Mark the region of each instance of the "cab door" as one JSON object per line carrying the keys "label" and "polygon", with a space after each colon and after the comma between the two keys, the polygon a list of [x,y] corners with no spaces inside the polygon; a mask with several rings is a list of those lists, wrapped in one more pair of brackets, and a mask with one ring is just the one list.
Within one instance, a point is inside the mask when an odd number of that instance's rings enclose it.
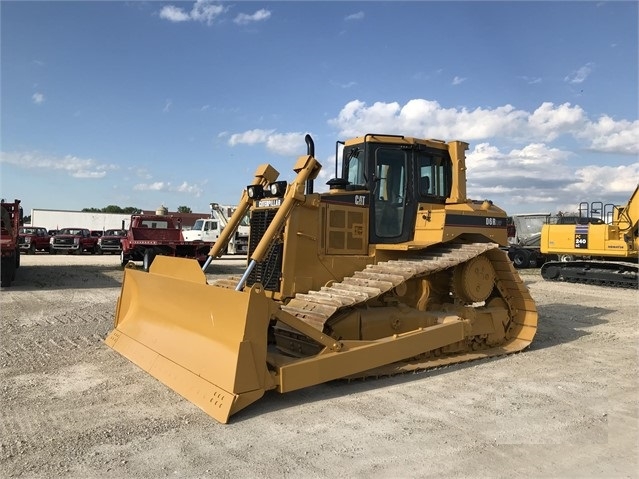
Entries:
{"label": "cab door", "polygon": [[414,197],[411,185],[412,178],[410,174],[410,150],[401,149],[385,146],[378,146],[372,153],[373,158],[371,162],[373,171],[369,171],[369,176],[372,180],[370,235],[370,243],[378,243],[395,244],[405,242],[413,238],[417,204]]}

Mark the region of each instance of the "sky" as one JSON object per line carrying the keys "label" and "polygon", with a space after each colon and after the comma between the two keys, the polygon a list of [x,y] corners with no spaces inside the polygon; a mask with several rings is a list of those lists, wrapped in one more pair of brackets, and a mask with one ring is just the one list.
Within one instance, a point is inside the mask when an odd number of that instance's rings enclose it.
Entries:
{"label": "sky", "polygon": [[296,157],[306,154],[305,133],[313,136],[316,156],[323,167],[314,189],[321,192],[334,174],[336,142],[368,133],[385,133],[470,143],[467,153],[467,190],[469,198],[492,201],[510,214],[577,210],[581,201],[625,204],[639,182],[638,1],[505,2],[464,1],[325,1],[237,2],[187,1],[0,1],[0,195],[8,201],[20,199],[27,215],[33,208],[71,210],[112,205],[145,209],[189,207],[194,212],[208,212],[210,202],[235,205],[259,165],[270,162],[280,173],[280,179],[293,180]]}

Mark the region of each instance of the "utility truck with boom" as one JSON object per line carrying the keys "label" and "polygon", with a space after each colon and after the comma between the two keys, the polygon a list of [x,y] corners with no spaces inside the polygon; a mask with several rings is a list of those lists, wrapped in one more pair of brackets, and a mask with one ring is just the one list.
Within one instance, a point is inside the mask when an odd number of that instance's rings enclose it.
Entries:
{"label": "utility truck with boom", "polygon": [[[537,327],[537,307],[504,250],[499,249],[507,244],[506,213],[487,200],[476,201],[466,198],[465,153],[469,144],[459,141],[446,142],[383,134],[369,134],[335,144],[343,150],[328,192],[314,193],[314,182],[321,168],[310,135],[306,136],[307,154],[299,157],[293,168],[296,176],[291,184],[278,179],[278,173],[271,165],[258,166],[253,182],[244,190],[237,208],[202,268],[193,259],[157,257],[147,273],[129,267],[125,271],[113,329],[105,343],[221,422],[261,398],[268,390],[283,393],[341,378],[372,377],[438,367],[517,352],[531,344]],[[213,267],[247,211],[250,215],[250,240],[246,268],[243,275],[207,281],[206,268]]]}
{"label": "utility truck with boom", "polygon": [[[224,228],[228,226],[229,220],[222,207],[216,203],[211,203],[211,217],[196,220],[193,226],[190,230],[183,231],[183,236],[185,241],[201,241],[215,243],[220,236]],[[247,215],[245,216],[228,242],[226,249],[226,254],[241,254],[246,255],[248,250],[249,227]]]}

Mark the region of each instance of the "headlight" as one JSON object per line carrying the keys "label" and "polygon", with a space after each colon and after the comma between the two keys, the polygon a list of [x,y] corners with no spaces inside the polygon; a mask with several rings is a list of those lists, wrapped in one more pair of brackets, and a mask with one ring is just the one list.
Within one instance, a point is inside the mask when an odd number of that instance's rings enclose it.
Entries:
{"label": "headlight", "polygon": [[49,241],[49,242],[52,246],[54,243],[54,237],[51,237]]}
{"label": "headlight", "polygon": [[31,241],[31,237],[29,236],[25,237],[24,236],[25,243],[30,243]]}
{"label": "headlight", "polygon": [[100,245],[102,244],[102,238],[99,238],[97,244]]}
{"label": "headlight", "polygon": [[262,186],[260,185],[250,185],[248,186],[247,187],[247,194],[251,200],[258,200],[264,197],[264,191]]}
{"label": "headlight", "polygon": [[74,244],[77,244],[75,245],[79,244],[79,239],[80,238],[76,237],[74,239]]}
{"label": "headlight", "polygon": [[285,181],[276,181],[278,182],[271,183],[268,188],[269,188],[269,192],[271,196],[278,197],[283,197],[285,193],[287,186],[287,182]]}

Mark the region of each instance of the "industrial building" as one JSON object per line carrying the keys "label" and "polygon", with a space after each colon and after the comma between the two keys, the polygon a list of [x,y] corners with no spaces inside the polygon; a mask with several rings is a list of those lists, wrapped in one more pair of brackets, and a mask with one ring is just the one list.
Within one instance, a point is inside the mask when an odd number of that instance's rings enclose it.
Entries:
{"label": "industrial building", "polygon": [[[109,229],[128,229],[131,214],[73,211],[69,210],[37,209],[31,209],[31,226],[43,227],[49,230],[55,230],[68,227],[77,227],[103,231]],[[197,219],[210,217],[210,212],[198,213],[186,213],[170,212],[165,207],[161,207],[156,210],[143,210],[141,214],[158,214],[171,215],[181,218],[183,228],[187,229],[191,227]]]}

